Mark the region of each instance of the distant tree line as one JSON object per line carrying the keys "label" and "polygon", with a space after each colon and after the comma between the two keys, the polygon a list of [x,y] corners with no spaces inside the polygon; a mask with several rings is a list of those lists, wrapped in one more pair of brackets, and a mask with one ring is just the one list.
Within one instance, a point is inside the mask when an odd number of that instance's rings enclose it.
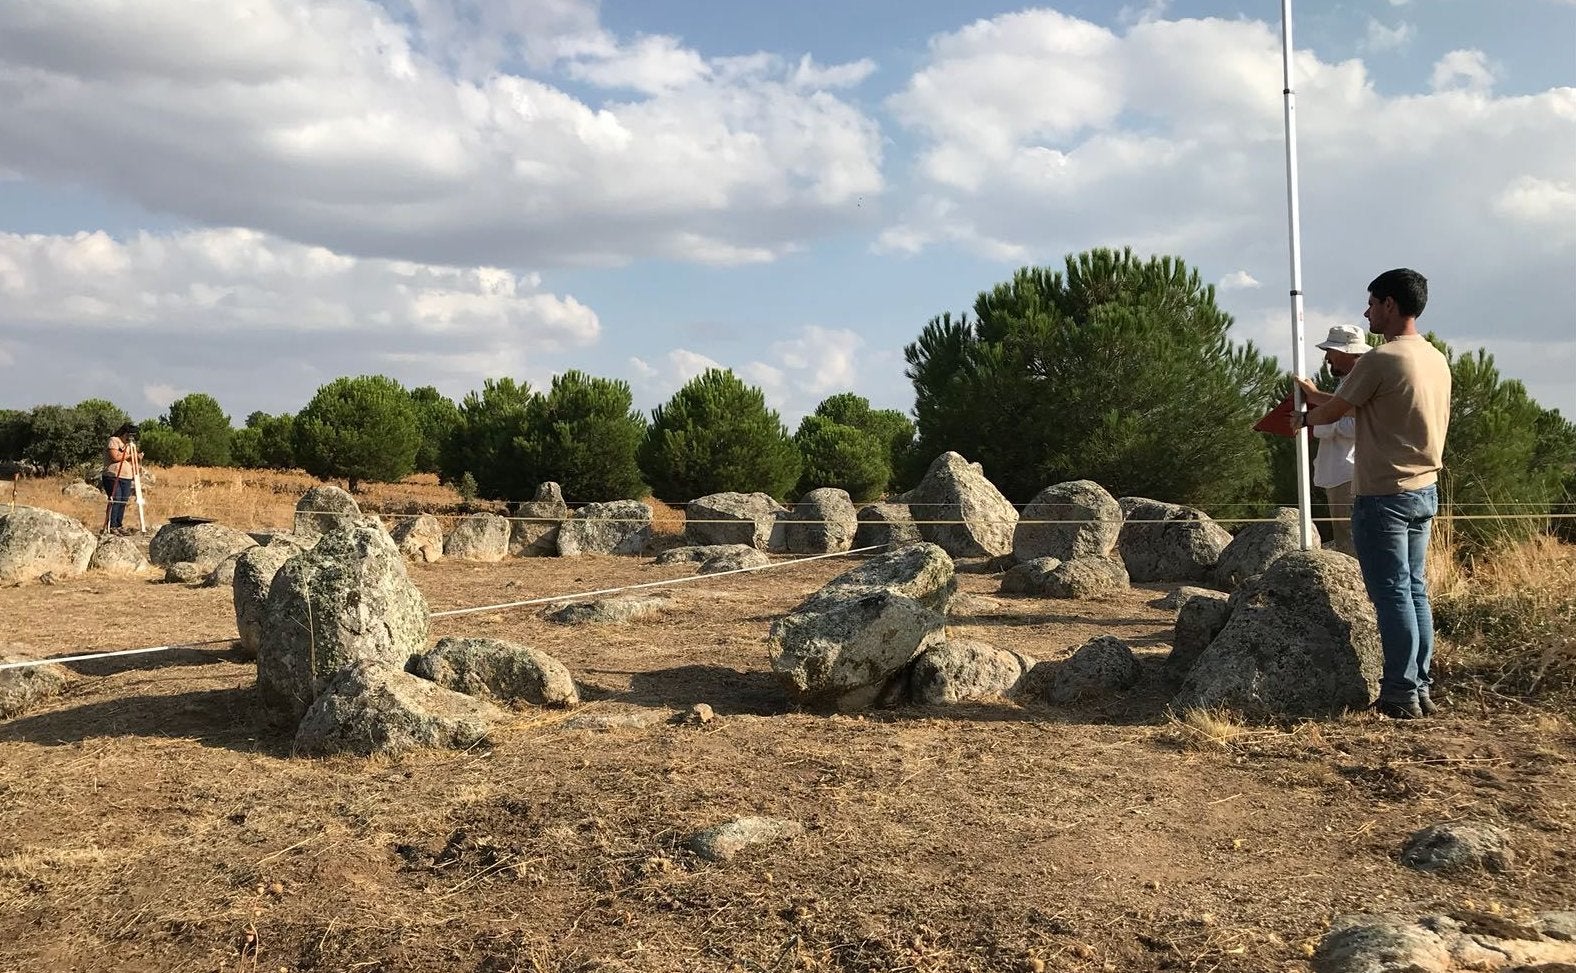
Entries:
{"label": "distant tree line", "polygon": [[[954,450],[977,462],[1012,501],[1025,502],[1047,484],[1093,478],[1117,496],[1136,495],[1199,506],[1218,515],[1245,515],[1296,499],[1291,441],[1251,432],[1252,422],[1290,388],[1277,360],[1230,336],[1233,319],[1216,305],[1215,292],[1179,259],[1100,249],[1068,257],[1061,268],[1027,268],[977,297],[970,314],[941,314],[904,351],[915,394],[914,419],[847,392],[829,396],[790,433],[759,390],[723,368],[699,374],[648,415],[634,408],[628,384],[571,369],[540,391],[512,378],[491,378],[456,403],[429,386],[409,390],[384,375],[335,378],[294,415],[253,412],[237,429],[213,397],[189,393],[140,428],[144,452],[150,463],[295,469],[357,485],[428,472],[482,498],[519,501],[543,480],[556,480],[571,500],[592,501],[655,495],[673,502],[722,491],[763,492],[785,499],[821,486],[841,487],[861,502],[907,488],[942,451]],[[1517,513],[1515,520],[1465,522],[1467,539],[1550,528],[1545,516],[1576,491],[1576,428],[1556,411],[1542,408],[1483,351],[1458,355],[1442,344],[1452,363],[1455,392],[1443,483],[1446,502]],[[92,398],[77,405],[0,411],[0,458],[23,458],[54,472],[96,461],[108,436],[128,415],[110,402]]]}

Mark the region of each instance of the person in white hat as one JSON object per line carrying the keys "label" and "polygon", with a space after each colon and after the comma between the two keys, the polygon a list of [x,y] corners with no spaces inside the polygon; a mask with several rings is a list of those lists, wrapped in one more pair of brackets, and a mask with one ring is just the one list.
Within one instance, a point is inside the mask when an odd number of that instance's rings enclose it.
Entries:
{"label": "person in white hat", "polygon": [[[1332,523],[1333,547],[1347,553],[1353,552],[1351,536],[1352,483],[1354,472],[1357,421],[1354,415],[1349,414],[1331,423],[1311,427],[1312,436],[1319,441],[1312,471],[1312,484],[1324,491]],[[1315,346],[1325,352],[1324,359],[1332,374],[1341,379],[1348,375],[1359,357],[1370,350],[1361,329],[1353,325],[1333,325],[1326,339]],[[1328,401],[1329,396],[1307,379],[1299,379],[1308,403]]]}

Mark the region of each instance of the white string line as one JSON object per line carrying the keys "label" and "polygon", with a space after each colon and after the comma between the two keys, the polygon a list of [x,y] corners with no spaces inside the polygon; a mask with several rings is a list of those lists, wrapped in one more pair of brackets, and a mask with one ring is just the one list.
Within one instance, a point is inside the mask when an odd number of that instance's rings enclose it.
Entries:
{"label": "white string line", "polygon": [[[575,600],[626,591],[687,583],[718,578],[730,575],[791,566],[817,560],[847,556],[882,549],[888,545],[873,545],[846,551],[808,556],[749,567],[603,589],[482,606],[429,613],[429,618],[447,618],[533,605]],[[0,671],[50,664],[59,664],[222,644],[234,641],[238,634],[222,639],[49,658],[0,664]]]}
{"label": "white string line", "polygon": [[[1065,525],[1107,523],[1118,524],[1204,524],[1206,520],[1168,519],[1111,519],[1107,518],[1037,519],[968,518],[964,519],[914,519],[891,521],[858,521],[857,525],[1019,525]],[[1438,520],[1457,520],[1574,519],[1576,515],[1574,511],[1565,513],[1520,513],[1458,514],[1442,512],[1435,515]],[[469,518],[477,514],[404,513],[362,514],[397,520],[430,516],[440,519]],[[514,522],[563,525],[573,522],[570,518],[516,517],[490,514],[505,521]],[[1253,518],[1223,516],[1206,518],[1217,523],[1243,524],[1278,523],[1280,518]],[[686,518],[684,524],[733,525],[749,525],[756,522],[750,519],[708,519]],[[773,521],[785,525],[824,525],[847,524],[844,520],[784,519]],[[598,522],[613,524],[640,524],[653,525],[653,521],[636,518],[597,518]],[[302,511],[350,517],[356,516],[342,511]],[[1317,522],[1345,521],[1345,517],[1312,518]]]}
{"label": "white string line", "polygon": [[882,549],[888,545],[872,545],[847,551],[808,556],[790,560],[728,570],[583,592],[567,595],[544,597],[470,608],[431,613],[429,617],[434,618],[454,617],[471,614],[596,596],[634,590],[674,585],[723,577],[728,575],[755,572],[829,558],[840,557]]}

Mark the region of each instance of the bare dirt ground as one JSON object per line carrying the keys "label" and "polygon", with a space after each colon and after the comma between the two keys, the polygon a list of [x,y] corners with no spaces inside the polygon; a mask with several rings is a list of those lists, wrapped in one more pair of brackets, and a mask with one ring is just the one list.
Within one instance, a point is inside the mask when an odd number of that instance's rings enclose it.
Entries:
{"label": "bare dirt ground", "polygon": [[[1409,725],[1356,716],[1334,723],[1223,729],[1220,740],[1166,717],[1163,661],[1173,613],[1149,606],[1163,586],[1088,603],[995,597],[997,577],[965,573],[949,631],[1053,659],[1107,631],[1131,640],[1146,662],[1145,682],[1119,701],[1083,707],[994,705],[828,717],[796,711],[769,673],[762,640],[770,621],[849,564],[831,560],[677,586],[665,616],[618,627],[560,627],[527,610],[434,621],[434,635],[487,634],[539,646],[566,662],[588,699],[576,712],[532,711],[487,745],[390,761],[292,759],[289,730],[266,724],[254,701],[255,669],[218,648],[82,663],[67,697],[0,725],[0,973],[66,970],[575,971],[1301,970],[1331,915],[1359,911],[1524,913],[1575,904],[1576,734],[1565,717],[1458,685],[1443,718]],[[4,637],[42,655],[226,637],[234,632],[229,591],[89,576],[64,583],[0,589]],[[434,611],[688,575],[693,567],[588,556],[412,568]],[[1512,833],[1517,859],[1509,873],[1448,878],[1414,873],[1396,864],[1398,846],[1418,826],[1466,818],[1489,821]],[[699,860],[684,843],[699,828],[757,813],[802,821],[805,836],[716,865]],[[714,723],[575,730],[568,721],[588,713],[676,712],[697,701],[716,708]]]}

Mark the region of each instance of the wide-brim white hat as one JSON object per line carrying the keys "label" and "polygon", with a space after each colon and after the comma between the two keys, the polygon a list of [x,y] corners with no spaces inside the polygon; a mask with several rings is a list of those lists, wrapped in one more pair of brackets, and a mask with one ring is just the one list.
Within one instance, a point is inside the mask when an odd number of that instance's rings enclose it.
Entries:
{"label": "wide-brim white hat", "polygon": [[1371,350],[1361,330],[1351,325],[1334,325],[1330,329],[1326,340],[1316,345],[1319,349],[1357,355],[1363,354]]}

